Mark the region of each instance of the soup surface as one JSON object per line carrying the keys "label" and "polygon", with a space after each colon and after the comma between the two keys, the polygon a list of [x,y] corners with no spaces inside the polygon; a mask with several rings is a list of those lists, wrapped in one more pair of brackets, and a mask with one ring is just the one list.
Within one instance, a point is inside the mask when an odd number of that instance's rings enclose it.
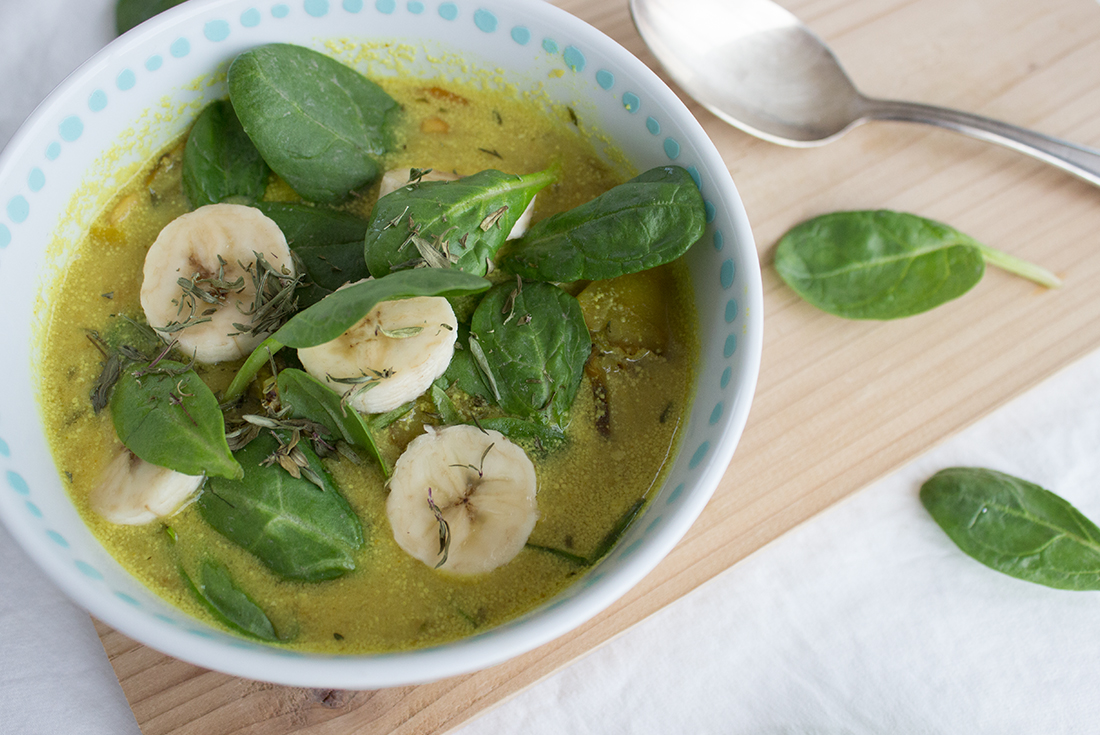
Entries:
{"label": "soup surface", "polygon": [[[90,397],[105,366],[103,343],[145,321],[139,301],[144,256],[163,226],[190,209],[179,180],[184,141],[177,141],[153,159],[111,202],[88,230],[68,268],[50,289],[40,400],[58,467],[73,499],[92,531],[125,568],[163,597],[197,617],[220,624],[191,589],[203,562],[214,558],[270,620],[283,645],[306,650],[348,653],[402,650],[450,641],[501,623],[535,607],[587,572],[660,481],[691,392],[695,318],[686,268],[679,262],[612,280],[565,285],[579,300],[595,344],[560,447],[524,444],[537,469],[539,518],[525,548],[510,562],[484,575],[458,576],[438,571],[405,553],[395,542],[386,514],[387,481],[378,463],[364,457],[357,464],[338,453],[321,460],[363,525],[365,543],[356,553],[354,572],[323,582],[289,581],[273,573],[254,556],[215,531],[191,502],[168,517],[140,526],[112,524],[93,511],[87,499],[120,445],[108,410],[94,411]],[[622,181],[622,176],[596,154],[568,109],[550,109],[501,91],[435,80],[388,78],[377,80],[403,109],[399,142],[383,159],[384,169],[427,168],[466,175],[491,168],[521,175],[559,165],[558,181],[537,194],[535,221],[584,203]],[[439,408],[427,394],[384,424],[372,424],[376,441],[390,466],[425,425],[442,425]],[[200,376],[216,392],[224,389],[240,363],[197,367]],[[476,416],[493,417],[493,410],[451,385],[447,397]],[[367,217],[379,191],[376,185],[340,208]],[[269,201],[297,201],[297,195],[273,174],[263,197]]]}

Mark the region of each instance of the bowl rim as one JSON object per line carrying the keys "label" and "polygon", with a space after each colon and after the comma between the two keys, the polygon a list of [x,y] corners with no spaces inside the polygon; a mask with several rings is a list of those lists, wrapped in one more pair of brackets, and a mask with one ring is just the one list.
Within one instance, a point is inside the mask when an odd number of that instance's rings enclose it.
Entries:
{"label": "bowl rim", "polygon": [[[723,420],[723,428],[684,506],[605,582],[573,595],[558,614],[538,615],[545,605],[491,630],[491,643],[485,646],[483,634],[428,648],[394,653],[350,655],[297,653],[251,643],[233,647],[228,657],[225,642],[195,637],[146,615],[137,615],[125,602],[98,591],[53,553],[29,530],[0,512],[0,518],[22,548],[65,594],[106,624],[149,647],[193,664],[234,675],[286,685],[354,689],[417,684],[483,669],[523,654],[579,628],[627,594],[673,550],[709,502],[731,460],[746,423],[757,382],[763,343],[762,286],[758,267],[744,269],[746,309],[744,337],[737,349],[745,354],[739,374],[736,401]],[[600,50],[633,74],[692,142],[716,189],[711,196],[728,207],[735,241],[755,255],[755,245],[739,193],[717,149],[686,106],[651,69],[598,29],[542,0],[507,0],[511,9],[519,8],[534,22],[548,22]],[[0,178],[28,143],[33,129],[85,88],[100,68],[180,24],[224,7],[245,6],[244,0],[197,0],[170,9],[113,40],[69,75],[38,105],[0,153]],[[686,437],[679,437],[677,452],[685,452]],[[276,661],[292,661],[292,666],[275,666]],[[506,0],[486,0],[486,6]]]}

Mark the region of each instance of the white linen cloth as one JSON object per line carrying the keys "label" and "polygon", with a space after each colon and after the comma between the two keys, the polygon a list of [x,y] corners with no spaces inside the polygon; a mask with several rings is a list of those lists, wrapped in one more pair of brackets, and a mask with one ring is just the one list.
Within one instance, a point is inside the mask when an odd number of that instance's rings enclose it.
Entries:
{"label": "white linen cloth", "polygon": [[[1100,728],[1100,592],[1058,592],[986,570],[954,547],[921,507],[917,495],[920,483],[940,468],[955,465],[986,466],[1015,474],[1061,494],[1094,520],[1100,520],[1100,353],[1095,353],[900,471],[808,522],[593,653],[458,730],[463,735],[524,732],[528,735],[571,733],[732,733],[745,735],[923,733],[1092,733]],[[87,615],[68,602],[34,567],[0,526],[0,732],[11,735],[46,734],[126,735],[139,731]],[[113,0],[0,1],[0,76],[5,94],[0,110],[0,143],[7,141],[30,111],[63,77],[113,37]]]}

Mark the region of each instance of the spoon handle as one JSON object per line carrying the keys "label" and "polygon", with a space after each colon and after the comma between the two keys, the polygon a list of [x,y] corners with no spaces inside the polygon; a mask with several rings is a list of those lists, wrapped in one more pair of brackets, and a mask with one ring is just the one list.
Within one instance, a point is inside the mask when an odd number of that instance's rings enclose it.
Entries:
{"label": "spoon handle", "polygon": [[919,122],[945,128],[983,140],[993,142],[1032,156],[1062,169],[1094,185],[1100,186],[1100,152],[1092,149],[981,116],[951,109],[917,103],[865,98],[864,117],[868,119]]}

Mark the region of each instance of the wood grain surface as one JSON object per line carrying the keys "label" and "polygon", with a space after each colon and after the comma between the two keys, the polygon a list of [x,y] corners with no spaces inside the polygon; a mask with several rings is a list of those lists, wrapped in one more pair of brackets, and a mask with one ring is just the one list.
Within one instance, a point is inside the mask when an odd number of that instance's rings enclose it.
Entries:
{"label": "wood grain surface", "polygon": [[[495,668],[429,685],[365,692],[294,689],[258,683],[207,671],[159,654],[100,624],[97,630],[145,734],[311,733],[443,733],[582,656],[831,504],[910,460],[1100,344],[1100,190],[1022,155],[935,129],[895,123],[865,125],[824,148],[788,149],[761,142],[732,129],[686,100],[721,151],[744,200],[760,251],[765,293],[765,342],[758,391],[742,442],[710,505],[674,552],[630,594],[578,631]],[[1100,8],[1091,0],[785,0],[785,4],[830,43],[859,87],[867,94],[957,107],[1100,148]],[[945,221],[985,243],[1044,265],[1065,278],[1064,288],[1050,292],[992,269],[971,293],[925,315],[890,323],[847,322],[798,302],[770,267],[773,245],[786,229],[807,217],[837,209],[892,208]],[[557,4],[592,24],[655,67],[629,18],[625,0],[557,0]]]}

